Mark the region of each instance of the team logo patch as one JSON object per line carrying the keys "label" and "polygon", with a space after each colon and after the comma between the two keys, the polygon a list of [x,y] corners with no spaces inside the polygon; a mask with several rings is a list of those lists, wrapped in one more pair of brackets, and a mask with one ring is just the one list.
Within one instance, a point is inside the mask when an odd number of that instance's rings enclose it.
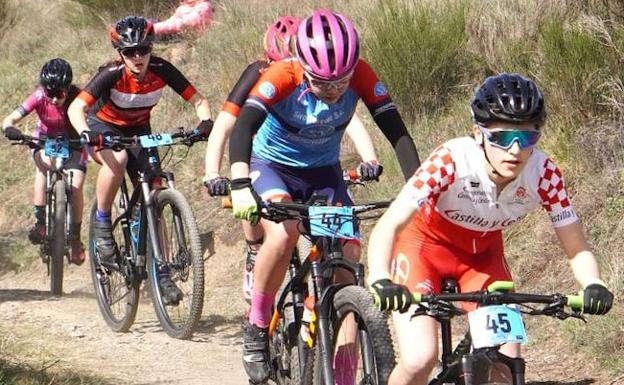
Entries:
{"label": "team logo patch", "polygon": [[271,83],[267,81],[264,82],[259,85],[259,91],[262,96],[268,99],[270,99],[274,97],[276,92],[276,90],[275,86]]}
{"label": "team logo patch", "polygon": [[514,201],[515,203],[524,204],[524,202],[527,197],[527,192],[525,188],[521,186],[517,188],[517,189],[514,196]]}
{"label": "team logo patch", "polygon": [[381,96],[387,95],[388,92],[384,84],[380,81],[379,81],[375,84],[374,89],[374,95],[378,97]]}

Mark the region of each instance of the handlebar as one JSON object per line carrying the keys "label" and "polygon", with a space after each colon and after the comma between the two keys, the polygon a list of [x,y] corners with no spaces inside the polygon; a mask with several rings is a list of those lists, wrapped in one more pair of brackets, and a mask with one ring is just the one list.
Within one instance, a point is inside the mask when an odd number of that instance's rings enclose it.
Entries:
{"label": "handlebar", "polygon": [[[419,308],[415,311],[413,316],[426,315],[443,318],[465,314],[466,311],[455,306],[452,302],[469,302],[478,304],[483,306],[512,304],[523,305],[522,312],[531,315],[545,315],[563,319],[570,317],[586,320],[581,314],[583,307],[583,297],[579,295],[564,295],[559,293],[546,295],[538,294],[509,292],[496,286],[500,282],[496,282],[487,289],[479,291],[462,293],[453,293],[431,294],[412,293],[411,304],[418,304]],[[541,304],[546,306],[539,308],[529,307],[529,304]],[[374,301],[378,304],[379,299],[376,295]]]}
{"label": "handlebar", "polygon": [[[126,137],[118,135],[113,135],[101,134],[101,141],[93,143],[87,143],[91,145],[97,145],[101,147],[101,149],[112,149],[115,151],[120,151],[127,148],[136,147],[147,147],[141,143],[145,138],[152,139],[154,143],[148,147],[156,147],[176,145],[181,144],[189,147],[199,141],[205,140],[208,138],[201,136],[197,129],[189,131],[185,131],[182,127],[178,127],[177,132],[172,134],[166,133],[155,133],[137,136]],[[159,141],[163,134],[170,135],[170,139],[181,139],[171,143]]]}
{"label": "handlebar", "polygon": [[85,145],[84,141],[81,139],[69,139],[63,136],[50,137],[42,135],[43,136],[36,137],[28,135],[21,135],[20,139],[14,139],[12,145],[25,145],[31,148],[41,148],[43,143],[47,141],[52,140],[63,141],[67,143],[72,147],[80,148]]}

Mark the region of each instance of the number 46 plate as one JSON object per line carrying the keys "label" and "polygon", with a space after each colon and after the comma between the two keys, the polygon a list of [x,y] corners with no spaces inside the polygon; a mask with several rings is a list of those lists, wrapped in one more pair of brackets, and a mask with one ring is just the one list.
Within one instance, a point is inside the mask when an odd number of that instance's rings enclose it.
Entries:
{"label": "number 46 plate", "polygon": [[495,306],[485,306],[468,313],[468,317],[471,335],[474,348],[495,347],[507,343],[517,343],[526,344],[528,340],[523,321],[520,313],[517,308],[503,305],[497,305]]}

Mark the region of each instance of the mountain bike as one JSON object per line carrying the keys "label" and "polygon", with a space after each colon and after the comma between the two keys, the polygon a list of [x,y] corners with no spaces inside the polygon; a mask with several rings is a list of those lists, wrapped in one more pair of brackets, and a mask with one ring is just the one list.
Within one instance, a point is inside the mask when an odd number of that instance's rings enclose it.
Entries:
{"label": "mountain bike", "polygon": [[[513,282],[500,281],[492,283],[486,290],[474,292],[458,293],[457,281],[453,279],[444,279],[441,294],[427,295],[413,293],[412,303],[420,305],[411,317],[428,316],[435,318],[441,325],[442,352],[440,372],[430,380],[429,385],[443,385],[447,384],[464,385],[525,385],[525,361],[521,358],[509,357],[498,351],[501,345],[508,343],[527,343],[527,335],[521,314],[550,316],[563,320],[571,317],[586,321],[581,313],[583,302],[582,296],[556,294],[548,295],[517,293],[513,292]],[[454,316],[468,314],[468,330],[461,341],[453,348],[451,329],[451,321]],[[468,312],[456,306],[454,302],[471,302],[481,305],[475,310]],[[543,307],[534,307],[541,303]]]}
{"label": "mountain bike", "polygon": [[[186,339],[191,337],[202,313],[204,294],[204,263],[198,227],[191,207],[182,193],[176,190],[173,173],[162,170],[157,148],[178,145],[192,146],[198,139],[191,134],[180,129],[178,133],[170,134],[164,133],[130,137],[106,136],[102,147],[118,151],[137,146],[147,153],[148,164],[143,165],[131,195],[125,178],[122,183],[112,214],[113,236],[117,245],[115,256],[117,268],[112,268],[102,265],[95,245],[93,224],[97,207],[97,201],[91,211],[91,224],[89,228],[92,278],[100,311],[109,327],[116,332],[127,332],[134,322],[139,304],[141,283],[147,280],[151,297],[158,320],[167,334],[173,338]],[[164,301],[158,281],[159,274],[169,273],[173,281],[183,293],[183,300],[169,304]]]}
{"label": "mountain bike", "polygon": [[[292,255],[289,268],[289,276],[276,302],[269,330],[269,349],[274,381],[279,384],[318,384],[333,385],[337,376],[358,376],[357,383],[383,383],[394,366],[394,352],[391,344],[387,344],[390,334],[385,315],[377,311],[368,292],[364,287],[364,266],[344,258],[342,247],[344,239],[358,239],[357,222],[365,218],[362,214],[374,210],[389,207],[390,201],[376,202],[351,206],[327,206],[327,197],[314,195],[308,203],[271,202],[264,204],[261,214],[263,218],[276,222],[287,220],[299,220],[301,234],[310,241],[311,246],[304,252],[300,249]],[[339,349],[350,358],[349,365],[340,372],[333,366],[334,358]],[[353,278],[353,283],[338,283],[333,280],[334,273],[341,270]],[[314,306],[306,312],[305,307],[311,297]],[[302,261],[298,255],[304,256]]]}
{"label": "mountain bike", "polygon": [[63,281],[64,257],[67,257],[69,263],[69,225],[73,223],[72,196],[72,184],[73,174],[72,170],[64,170],[65,163],[70,157],[72,149],[80,149],[82,145],[81,139],[68,139],[62,136],[52,138],[23,135],[19,141],[12,145],[25,145],[32,149],[41,149],[52,161],[52,166],[46,173],[46,199],[45,236],[40,248],[40,253],[42,260],[47,266],[47,272],[50,277],[50,290],[52,294],[58,296],[62,295]]}

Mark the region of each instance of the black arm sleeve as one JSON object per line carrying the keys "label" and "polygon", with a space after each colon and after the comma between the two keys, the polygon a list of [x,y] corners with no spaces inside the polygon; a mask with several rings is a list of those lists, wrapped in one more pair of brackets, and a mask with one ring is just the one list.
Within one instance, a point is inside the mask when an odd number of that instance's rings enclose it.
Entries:
{"label": "black arm sleeve", "polygon": [[268,63],[265,61],[256,61],[248,66],[241,75],[234,87],[229,94],[226,100],[240,107],[242,107],[250,92],[253,87],[260,76],[262,69],[268,67]]}
{"label": "black arm sleeve", "polygon": [[244,162],[249,164],[251,155],[252,142],[252,138],[264,121],[267,114],[266,112],[248,105],[245,105],[242,109],[240,114],[235,123],[230,140],[230,164],[238,162]]}
{"label": "black arm sleeve", "polygon": [[412,176],[420,165],[418,153],[414,143],[406,128],[404,123],[397,110],[393,108],[380,113],[373,117],[375,121],[393,147],[397,156],[402,171],[406,180]]}

